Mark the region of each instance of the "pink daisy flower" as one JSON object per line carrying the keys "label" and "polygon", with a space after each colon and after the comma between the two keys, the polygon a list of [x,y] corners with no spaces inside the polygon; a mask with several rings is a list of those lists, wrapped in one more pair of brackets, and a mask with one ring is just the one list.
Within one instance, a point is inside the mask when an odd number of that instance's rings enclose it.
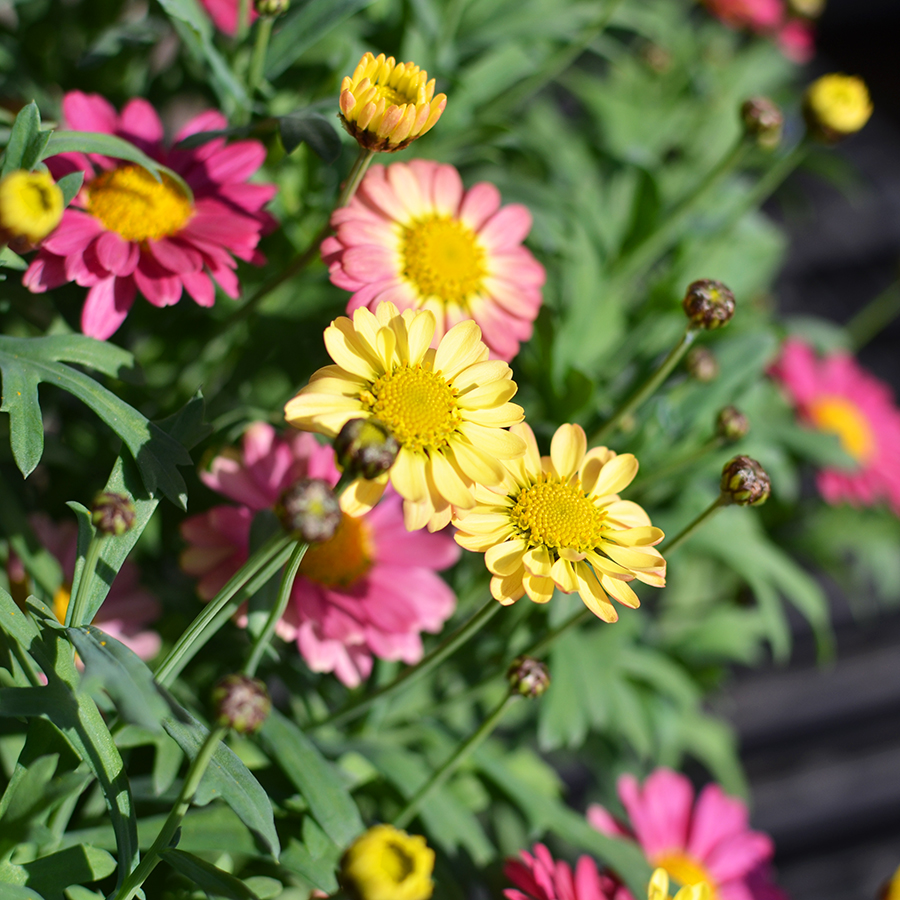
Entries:
{"label": "pink daisy flower", "polygon": [[[62,154],[47,161],[55,178],[73,171],[84,170],[86,183],[54,232],[42,242],[40,251],[27,270],[22,281],[33,292],[42,292],[72,281],[89,288],[81,319],[82,332],[99,339],[109,338],[123,322],[138,292],[157,307],[178,303],[184,289],[202,307],[214,305],[216,284],[233,299],[240,293],[234,256],[260,266],[266,260],[256,248],[262,232],[275,222],[262,208],[277,191],[275,185],[246,183],[265,160],[265,147],[255,140],[238,141],[228,145],[220,138],[191,150],[167,149],[163,144],[163,126],[153,107],[144,99],[132,99],[119,114],[102,96],[77,92],[66,93],[62,106],[67,126],[77,130],[114,134],[132,142],[150,156],[179,174],[195,194],[192,202],[177,182],[164,174],[161,183],[140,166],[97,155]],[[194,133],[225,128],[228,122],[220,113],[210,110],[192,119],[176,136],[176,142]]]}
{"label": "pink daisy flower", "polygon": [[[218,29],[224,33],[232,37],[238,32],[239,0],[199,0]],[[252,23],[257,17],[252,1],[249,5],[249,22]]]}
{"label": "pink daisy flower", "polygon": [[[125,560],[92,624],[127,646],[144,660],[153,659],[160,649],[161,639],[156,632],[143,629],[160,616],[160,604],[150,593],[139,585],[139,571],[135,563]],[[29,523],[39,541],[60,563],[63,573],[63,583],[53,598],[52,607],[58,621],[64,622],[71,596],[71,588],[77,557],[78,526],[71,520],[56,524],[44,513],[34,513],[29,518]],[[14,554],[10,554],[8,569],[11,590],[21,587],[26,595],[28,590],[27,577],[22,563]]]}
{"label": "pink daisy flower", "polygon": [[428,308],[437,318],[433,347],[452,326],[465,319],[475,319],[493,358],[508,361],[517,354],[521,342],[529,340],[541,304],[545,270],[522,244],[532,225],[531,215],[525,207],[514,203],[501,208],[499,191],[491,184],[483,181],[464,191],[458,171],[452,166],[419,159],[370,168],[350,204],[335,211],[331,220],[337,234],[324,240],[321,250],[334,284],[354,293],[347,306],[347,314],[364,305],[374,312],[380,302],[391,301],[401,310]]}
{"label": "pink daisy flower", "polygon": [[758,33],[764,33],[776,30],[784,18],[784,6],[782,0],[703,0],[704,4],[710,12],[728,26],[735,29],[748,28]]}
{"label": "pink daisy flower", "polygon": [[534,846],[532,855],[525,851],[520,852],[521,860],[507,860],[503,873],[517,888],[504,889],[504,896],[509,900],[616,900],[625,894],[625,890],[613,879],[599,873],[596,863],[591,857],[584,855],[579,858],[574,873],[569,863],[554,860],[546,846],[539,843]]}
{"label": "pink daisy flower", "polygon": [[[437,633],[455,608],[455,595],[436,572],[455,564],[460,551],[449,534],[405,531],[401,498],[389,487],[380,503],[364,516],[355,518],[345,515],[333,539],[310,548],[301,564],[286,614],[277,631],[284,640],[293,641],[313,672],[333,672],[346,686],[355,687],[370,674],[374,656],[413,664],[422,658],[421,631]],[[339,480],[332,447],[320,445],[309,433],[294,433],[283,439],[266,423],[254,423],[244,434],[242,451],[218,455],[200,478],[213,489],[242,505],[219,506],[182,522],[182,533],[189,545],[180,558],[185,571],[200,578],[197,590],[204,599],[211,599],[248,557],[250,527],[255,512],[275,506],[284,490],[301,478],[321,478],[334,485]]]}
{"label": "pink daisy flower", "polygon": [[726,796],[717,784],[707,785],[695,800],[694,790],[688,778],[667,768],[659,768],[648,777],[642,787],[632,775],[623,775],[618,782],[618,793],[632,823],[630,829],[616,821],[601,805],[590,806],[586,815],[593,826],[605,834],[631,837],[639,843],[652,866],[665,869],[672,878],[684,886],[707,882],[711,891],[711,900],[761,900],[764,896],[758,878],[761,868],[767,866],[774,852],[772,841],[766,834],[749,830],[747,807],[739,800]]}
{"label": "pink daisy flower", "polygon": [[817,486],[827,503],[836,504],[846,501],[854,505],[870,506],[886,499],[894,512],[900,515],[900,470],[896,467],[900,454],[900,411],[895,405],[891,389],[861,368],[852,356],[840,352],[819,359],[812,348],[798,339],[788,339],[779,358],[769,372],[785,388],[801,419],[814,428],[837,435],[845,452],[856,461],[857,467],[851,470],[823,469],[818,473]]}
{"label": "pink daisy flower", "polygon": [[777,42],[783,54],[792,61],[799,64],[804,64],[810,61],[815,55],[814,27],[808,22],[802,19],[792,18],[777,33]]}

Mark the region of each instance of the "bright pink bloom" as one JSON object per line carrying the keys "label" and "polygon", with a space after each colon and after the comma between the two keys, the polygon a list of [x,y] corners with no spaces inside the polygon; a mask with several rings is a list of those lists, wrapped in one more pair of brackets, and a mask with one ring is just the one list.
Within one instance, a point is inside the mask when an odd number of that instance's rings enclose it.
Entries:
{"label": "bright pink bloom", "polygon": [[812,348],[798,339],[790,339],[784,345],[781,356],[769,372],[783,385],[803,421],[817,429],[837,434],[843,448],[857,463],[854,469],[823,469],[818,473],[817,484],[820,492],[827,502],[835,504],[845,501],[854,505],[869,506],[885,499],[896,514],[900,515],[900,416],[890,388],[861,368],[852,356],[841,352],[818,358]]}
{"label": "bright pink bloom", "polygon": [[[22,280],[32,292],[42,292],[72,281],[89,288],[81,319],[82,331],[101,340],[110,337],[123,322],[138,292],[157,307],[178,303],[184,289],[202,307],[214,305],[216,283],[230,297],[237,298],[240,291],[234,256],[260,266],[266,260],[256,248],[262,233],[275,223],[262,209],[276,191],[275,185],[246,183],[265,160],[265,148],[259,141],[245,140],[226,145],[220,137],[192,150],[167,149],[163,144],[163,126],[153,107],[143,99],[132,99],[119,114],[102,96],[77,92],[66,93],[62,108],[68,128],[113,134],[131,141],[149,155],[179,174],[193,191],[193,202],[169,175],[158,182],[141,167],[94,154],[66,153],[47,160],[55,178],[76,170],[85,171],[85,185],[55,231],[42,242],[40,251]],[[228,127],[226,118],[211,110],[195,117],[176,135],[176,141],[195,133]]]}
{"label": "bright pink bloom", "polygon": [[711,888],[713,900],[762,900],[763,894],[748,884],[748,876],[758,877],[759,869],[771,860],[774,850],[771,840],[766,834],[749,830],[747,807],[739,800],[726,796],[717,784],[707,785],[695,800],[694,790],[688,778],[667,768],[658,768],[645,780],[643,788],[632,775],[623,775],[618,782],[618,793],[630,819],[631,829],[619,823],[600,805],[590,806],[587,815],[589,822],[602,833],[633,837],[640,845],[652,866],[665,868],[670,876],[684,885],[705,881]]}
{"label": "bright pink bloom", "polygon": [[[160,606],[157,600],[138,583],[139,573],[137,566],[125,560],[92,624],[127,646],[143,659],[152,659],[159,651],[161,640],[158,634],[143,628],[160,616]],[[65,618],[77,556],[77,525],[71,521],[55,523],[43,513],[34,513],[29,518],[29,524],[40,542],[60,563],[64,580],[52,603],[53,611],[62,622]],[[10,581],[25,583],[25,573],[20,560],[11,554],[9,565]]]}
{"label": "bright pink bloom", "polygon": [[[388,488],[381,502],[362,518],[345,517],[334,538],[308,550],[294,585],[290,605],[277,630],[284,640],[294,640],[313,672],[333,672],[344,683],[353,688],[370,674],[373,656],[414,664],[422,657],[421,631],[438,632],[455,608],[455,595],[436,572],[454,564],[460,552],[452,538],[445,533],[407,532],[404,526],[401,497]],[[334,485],[338,479],[332,447],[320,445],[310,434],[297,432],[281,439],[268,424],[256,423],[245,432],[242,451],[218,455],[200,478],[213,489],[238,502],[240,506],[218,506],[182,522],[182,534],[189,544],[182,556],[182,567],[191,575],[199,576],[198,593],[209,600],[247,559],[251,524],[256,511],[274,507],[284,490],[301,478],[321,478]]]}
{"label": "bright pink bloom", "polygon": [[505,875],[518,889],[504,889],[504,896],[509,900],[615,900],[625,893],[623,888],[610,877],[599,873],[595,862],[591,857],[584,855],[579,858],[574,873],[569,863],[554,860],[546,846],[539,843],[534,846],[533,855],[521,850],[521,860],[507,860],[504,869]]}
{"label": "bright pink bloom", "polygon": [[454,324],[471,317],[478,324],[493,358],[509,361],[517,354],[521,342],[529,340],[541,304],[545,270],[522,244],[531,229],[532,218],[526,207],[515,203],[502,207],[497,187],[483,181],[464,191],[458,171],[452,166],[414,158],[408,163],[372,166],[349,205],[335,211],[331,220],[337,234],[324,240],[321,250],[333,283],[353,293],[347,307],[348,314],[364,305],[374,312],[381,301],[391,301],[400,309],[432,309],[438,322],[433,347]]}
{"label": "bright pink bloom", "polygon": [[[199,0],[218,29],[228,35],[233,37],[238,29],[239,0]],[[250,1],[249,6],[249,22],[251,23],[258,17]]]}
{"label": "bright pink bloom", "polygon": [[814,57],[815,51],[814,31],[813,27],[809,22],[802,19],[792,18],[778,31],[777,40],[783,54],[790,60],[799,64],[804,64],[808,62]]}
{"label": "bright pink bloom", "polygon": [[784,17],[784,5],[782,0],[702,0],[709,11],[729,27],[736,29],[748,28],[758,33],[771,32],[780,26]]}

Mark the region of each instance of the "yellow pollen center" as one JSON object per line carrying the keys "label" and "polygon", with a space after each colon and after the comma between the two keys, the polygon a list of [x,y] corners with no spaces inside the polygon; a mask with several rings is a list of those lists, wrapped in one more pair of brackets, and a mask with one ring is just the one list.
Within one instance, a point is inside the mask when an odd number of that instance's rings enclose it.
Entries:
{"label": "yellow pollen center", "polygon": [[299,573],[308,579],[328,587],[348,588],[353,585],[367,574],[372,565],[372,551],[368,527],[362,519],[344,515],[334,535],[327,541],[310,546],[301,562]]}
{"label": "yellow pollen center", "polygon": [[460,221],[448,216],[434,215],[403,227],[401,237],[402,274],[413,286],[422,300],[435,297],[448,306],[453,305],[467,309],[471,299],[483,290],[483,280],[487,273],[485,265],[485,252],[473,230]]}
{"label": "yellow pollen center", "polygon": [[553,476],[543,475],[541,481],[522,490],[509,516],[523,537],[533,546],[541,545],[558,550],[566,548],[585,553],[603,542],[605,514],[582,489],[580,481],[562,482]]}
{"label": "yellow pollen center", "polygon": [[873,432],[868,420],[855,404],[845,398],[833,396],[825,396],[813,402],[808,413],[815,427],[823,431],[836,434],[839,438],[842,448],[858,462],[864,462],[870,458],[875,449],[875,442]]}
{"label": "yellow pollen center", "polygon": [[193,206],[181,187],[166,174],[162,174],[162,181],[158,183],[149,172],[136,164],[117,168],[103,173],[91,181],[88,187],[87,211],[100,220],[107,229],[116,232],[128,241],[156,240],[176,233],[187,223],[193,212]]}
{"label": "yellow pollen center", "polygon": [[54,615],[61,624],[65,624],[65,620],[71,597],[71,585],[64,583],[57,589],[54,595],[52,603],[53,611]]}
{"label": "yellow pollen center", "polygon": [[410,98],[403,93],[390,86],[376,83],[373,86],[378,97],[383,97],[388,105],[404,105],[410,103],[415,103],[416,99],[415,97]]}
{"label": "yellow pollen center", "polygon": [[462,419],[456,399],[457,393],[440,374],[423,368],[419,365],[411,366],[407,364],[386,373],[374,382],[369,390],[363,392],[360,398],[375,417],[387,424],[400,444],[410,450],[438,450],[445,446]]}
{"label": "yellow pollen center", "polygon": [[395,884],[400,885],[415,869],[415,862],[400,844],[388,841],[383,848],[381,859],[381,866],[384,874]]}
{"label": "yellow pollen center", "polygon": [[717,884],[704,866],[685,854],[677,852],[670,852],[659,856],[653,859],[653,866],[665,869],[669,876],[683,887],[706,883],[710,890],[709,900],[717,900]]}

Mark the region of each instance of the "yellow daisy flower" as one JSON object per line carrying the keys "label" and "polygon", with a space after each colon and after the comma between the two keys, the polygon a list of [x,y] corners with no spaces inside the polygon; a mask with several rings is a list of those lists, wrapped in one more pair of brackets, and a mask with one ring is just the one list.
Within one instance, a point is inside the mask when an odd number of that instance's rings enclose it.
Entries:
{"label": "yellow daisy flower", "polygon": [[400,310],[385,301],[374,314],[365,308],[356,309],[352,319],[339,316],[325,331],[325,344],[335,364],[316,371],[308,384],[285,407],[285,418],[293,427],[334,437],[349,419],[375,417],[389,426],[401,448],[388,474],[374,481],[356,480],[345,492],[342,504],[348,513],[359,515],[378,501],[388,478],[396,491],[404,498],[404,517],[407,530],[443,528],[451,519],[451,505],[464,509],[474,506],[474,485],[499,486],[506,474],[501,462],[515,459],[525,452],[524,440],[504,429],[523,420],[523,408],[508,402],[518,390],[507,363],[490,359],[478,325],[467,319],[449,330],[435,349],[430,347],[437,324],[431,310]]}
{"label": "yellow daisy flower", "polygon": [[639,599],[627,582],[636,579],[661,588],[665,583],[665,561],[654,547],[664,536],[660,529],[652,526],[646,512],[634,502],[621,500],[617,493],[632,481],[639,467],[633,454],[618,454],[602,446],[588,451],[584,430],[578,425],[562,424],[552,439],[550,457],[541,457],[531,428],[523,424],[510,429],[527,444],[526,456],[507,465],[510,475],[500,494],[476,489],[477,505],[469,511],[457,512],[454,523],[459,529],[455,539],[463,548],[484,553],[487,567],[492,574],[491,593],[501,604],[510,605],[526,593],[533,602],[547,603],[557,587],[565,593],[578,592],[589,609],[602,620],[613,623],[618,617],[609,596],[631,608],[639,607]]}
{"label": "yellow daisy flower", "polygon": [[[656,868],[652,874],[648,889],[648,900],[669,900],[669,876],[666,870],[662,868]],[[712,893],[709,885],[706,881],[680,887],[673,900],[711,900]]]}
{"label": "yellow daisy flower", "polygon": [[340,876],[341,884],[350,895],[358,900],[427,900],[432,896],[434,888],[432,876],[436,855],[421,835],[411,835],[388,824],[381,824],[372,827],[352,843],[342,859]]}

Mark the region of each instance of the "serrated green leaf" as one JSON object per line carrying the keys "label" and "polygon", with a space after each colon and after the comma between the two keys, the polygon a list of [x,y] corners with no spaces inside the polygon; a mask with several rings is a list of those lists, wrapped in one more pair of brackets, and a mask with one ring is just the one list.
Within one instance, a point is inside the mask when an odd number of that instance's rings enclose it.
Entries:
{"label": "serrated green leaf", "polygon": [[[198,796],[221,798],[259,838],[270,853],[277,859],[280,851],[279,839],[275,828],[272,806],[267,794],[253,775],[231,749],[220,743],[203,778]],[[168,734],[173,738],[185,754],[192,759],[196,756],[208,733],[208,729],[182,709],[178,719],[168,718],[163,721],[163,726]]]}
{"label": "serrated green leaf", "polygon": [[292,722],[276,710],[272,710],[260,733],[260,740],[267,752],[277,763],[306,800],[313,815],[329,837],[341,846],[347,846],[364,828],[357,806],[347,790],[336,768],[324,758],[309,738]]}
{"label": "serrated green leaf", "polygon": [[160,853],[161,858],[211,897],[220,897],[229,900],[259,900],[256,894],[239,879],[197,856],[177,849],[167,849]]}
{"label": "serrated green leaf", "polygon": [[[6,882],[3,886],[3,900],[44,900],[44,898],[34,890],[30,888]],[[0,873],[1,878],[3,873]]]}
{"label": "serrated green leaf", "polygon": [[170,712],[168,704],[154,681],[152,673],[146,665],[131,649],[93,625],[67,629],[69,636],[85,664],[84,678],[89,683],[96,678],[112,700],[123,719],[128,722],[155,731],[161,731],[161,720]]}

